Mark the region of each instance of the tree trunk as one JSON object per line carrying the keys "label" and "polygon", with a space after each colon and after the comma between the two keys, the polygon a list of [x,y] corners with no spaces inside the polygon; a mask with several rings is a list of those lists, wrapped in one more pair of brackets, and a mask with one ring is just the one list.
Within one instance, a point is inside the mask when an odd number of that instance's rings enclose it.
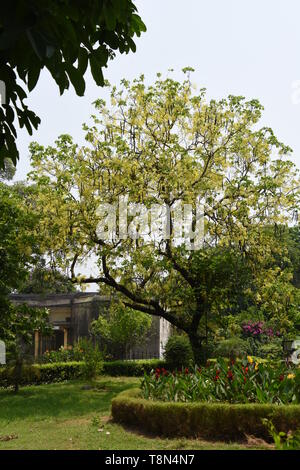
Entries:
{"label": "tree trunk", "polygon": [[19,389],[19,385],[21,381],[22,374],[22,370],[23,362],[22,358],[18,357],[16,360],[16,362],[14,370],[14,393],[18,393]]}
{"label": "tree trunk", "polygon": [[202,342],[203,338],[201,338],[196,334],[194,332],[189,334],[189,338],[191,345],[194,357],[194,360],[196,365],[200,365],[201,362],[203,362],[202,346]]}

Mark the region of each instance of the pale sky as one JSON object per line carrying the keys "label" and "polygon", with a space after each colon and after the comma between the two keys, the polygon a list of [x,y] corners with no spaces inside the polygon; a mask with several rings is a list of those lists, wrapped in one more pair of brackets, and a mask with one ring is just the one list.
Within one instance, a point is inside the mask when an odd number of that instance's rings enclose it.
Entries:
{"label": "pale sky", "polygon": [[[122,77],[131,79],[143,73],[148,83],[155,80],[156,72],[165,72],[172,67],[175,71],[172,76],[182,78],[181,69],[186,66],[191,66],[196,69],[191,78],[198,88],[207,87],[208,97],[219,98],[232,94],[242,95],[249,99],[258,98],[265,108],[262,124],[272,127],[277,137],[294,149],[292,160],[300,167],[300,140],[299,136],[300,120],[300,91],[300,0],[184,0],[134,0],[139,12],[148,29],[140,38],[136,38],[137,52],[126,55],[120,55],[110,62],[105,74],[111,83],[118,84]],[[84,144],[83,122],[87,122],[94,109],[91,103],[97,98],[106,97],[105,91],[94,83],[90,73],[86,73],[86,92],[84,97],[77,97],[74,91],[70,89],[60,96],[57,86],[47,72],[43,72],[36,88],[29,96],[28,105],[43,119],[40,127],[31,137],[27,135],[26,130],[20,130],[17,141],[20,154],[15,180],[24,179],[29,169],[28,145],[33,139],[44,145],[52,144],[59,135],[65,133],[71,134],[78,144]]]}

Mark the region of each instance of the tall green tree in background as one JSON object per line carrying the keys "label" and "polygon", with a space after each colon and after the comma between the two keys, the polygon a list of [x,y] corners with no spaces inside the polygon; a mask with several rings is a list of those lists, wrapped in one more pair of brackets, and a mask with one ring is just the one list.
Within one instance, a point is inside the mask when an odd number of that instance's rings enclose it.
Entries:
{"label": "tall green tree in background", "polygon": [[[111,87],[111,106],[99,99],[96,104],[98,113],[93,127],[86,127],[88,146],[79,149],[70,136],[61,136],[54,146],[45,148],[37,143],[31,145],[33,171],[31,177],[37,188],[36,206],[38,211],[44,247],[57,255],[57,264],[70,271],[70,277],[79,284],[94,283],[104,285],[107,290],[117,292],[123,305],[132,309],[164,318],[189,336],[196,359],[199,355],[205,332],[205,320],[228,311],[239,295],[249,299],[257,306],[264,297],[266,289],[276,283],[280,276],[285,276],[284,266],[274,269],[274,260],[289,254],[287,248],[277,240],[276,226],[288,224],[298,204],[298,177],[295,166],[286,158],[292,149],[278,141],[271,128],[258,126],[263,108],[257,100],[246,101],[242,96],[230,96],[226,99],[207,101],[203,88],[197,95],[193,90],[189,76],[181,82],[159,76],[152,86],[145,85],[143,76],[131,83],[123,79],[121,88]],[[130,203],[142,204],[149,209],[153,205],[167,204],[172,210],[181,203],[195,205],[195,201],[204,201],[204,243],[198,250],[190,250],[187,244],[193,245],[190,234],[178,240],[172,222],[169,239],[124,237],[117,231],[115,237],[105,239],[101,233],[109,222],[98,210],[101,203],[118,204],[120,195],[126,197]],[[85,276],[80,274],[78,265],[92,256],[97,259],[98,275]],[[136,234],[145,217],[139,210],[129,216],[131,231]]]}
{"label": "tall green tree in background", "polygon": [[46,260],[42,258],[29,270],[27,277],[18,289],[18,293],[29,294],[51,294],[60,293],[58,294],[75,292],[76,288],[69,278],[60,271],[50,266],[47,266]]}
{"label": "tall green tree in background", "polygon": [[47,68],[59,88],[61,94],[72,85],[79,96],[83,96],[85,89],[84,75],[88,66],[97,85],[104,86],[103,68],[107,66],[108,61],[114,58],[116,52],[125,53],[137,50],[133,37],[138,36],[147,29],[138,14],[134,3],[130,0],[43,0],[12,0],[1,3],[0,20],[0,79],[5,85],[5,104],[0,107],[0,167],[4,165],[4,158],[10,158],[16,166],[19,156],[15,141],[17,136],[15,125],[15,117],[17,117],[20,127],[25,127],[31,136],[33,128],[37,129],[41,119],[24,103],[28,95],[19,82],[23,81],[30,93],[36,86],[42,69]]}
{"label": "tall green tree in background", "polygon": [[[48,310],[30,308],[25,305],[13,305],[8,296],[19,288],[28,276],[28,272],[39,250],[37,226],[37,219],[29,204],[30,194],[25,198],[20,193],[18,187],[10,186],[0,182],[0,338],[6,345],[8,364],[14,364],[15,389],[17,393],[21,378],[24,359],[29,354],[33,339],[34,330],[38,330],[45,335],[50,334],[52,330],[48,322]],[[27,191],[24,186],[23,191]]]}
{"label": "tall green tree in background", "polygon": [[130,351],[133,347],[141,345],[146,341],[146,336],[150,329],[151,325],[151,317],[147,314],[124,307],[119,302],[112,302],[112,303],[106,315],[99,315],[98,319],[93,322],[92,325],[91,331],[93,335],[99,338],[100,342],[105,346],[107,345],[110,350],[115,353],[116,357],[120,357],[120,354],[126,357],[130,356]]}

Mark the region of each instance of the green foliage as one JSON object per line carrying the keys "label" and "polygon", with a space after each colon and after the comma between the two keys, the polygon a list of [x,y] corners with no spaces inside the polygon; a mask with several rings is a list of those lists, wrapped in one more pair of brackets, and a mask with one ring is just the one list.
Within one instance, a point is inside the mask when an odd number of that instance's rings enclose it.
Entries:
{"label": "green foliage", "polygon": [[[32,255],[37,243],[35,235],[36,223],[37,220],[33,210],[29,208],[25,201],[13,186],[6,185],[0,182],[0,300],[0,310],[5,309],[8,303],[8,294],[18,287],[25,277],[28,269],[32,260]],[[1,330],[1,317],[0,319],[0,328]],[[0,330],[0,337],[2,335]]]}
{"label": "green foliage", "polygon": [[275,360],[279,358],[283,359],[284,354],[283,352],[282,339],[278,338],[261,345],[257,348],[257,356],[268,359]]}
{"label": "green foliage", "polygon": [[66,349],[62,346],[57,350],[46,351],[42,356],[39,356],[38,361],[40,363],[49,363],[66,362],[79,361],[83,361],[84,355],[84,351],[81,347],[77,342],[72,349]]}
{"label": "green foliage", "polygon": [[70,281],[68,277],[58,270],[50,267],[46,267],[45,260],[40,260],[28,274],[27,278],[22,284],[18,290],[19,293],[28,294],[38,294],[67,293],[76,291],[74,284]]}
{"label": "green foliage", "polygon": [[214,402],[247,403],[275,403],[279,404],[300,403],[300,369],[295,369],[294,373],[283,363],[263,363],[255,362],[249,357],[240,362],[231,361],[220,359],[202,368],[196,368],[192,370],[187,368],[177,372],[168,372],[165,368],[153,370],[150,375],[145,374],[141,386],[144,397],[148,399],[167,401],[174,401],[193,402],[197,401]]}
{"label": "green foliage", "polygon": [[94,344],[91,339],[81,338],[78,342],[78,349],[82,350],[83,358],[83,367],[82,371],[85,378],[89,380],[95,378],[99,374],[100,374],[103,368],[103,353],[99,350],[99,346]]}
{"label": "green foliage", "polygon": [[187,336],[181,335],[171,335],[168,339],[166,345],[165,344],[164,358],[167,363],[170,367],[175,369],[178,368],[189,366],[193,360],[193,353],[191,345],[189,340]]}
{"label": "green foliage", "polygon": [[0,166],[3,166],[4,158],[11,158],[15,165],[19,155],[15,143],[17,134],[14,126],[15,114],[18,119],[20,127],[25,127],[31,136],[33,128],[37,129],[41,119],[23,103],[27,96],[19,81],[24,81],[30,93],[36,86],[41,72],[44,67],[48,70],[59,88],[61,94],[72,85],[79,96],[83,96],[85,89],[84,75],[89,64],[96,85],[104,86],[103,69],[115,55],[115,51],[122,53],[137,50],[133,39],[135,35],[139,36],[146,28],[131,0],[101,1],[86,0],[84,3],[67,0],[60,2],[33,0],[29,2],[10,1],[2,4],[1,13],[0,46],[0,78],[6,85],[6,103],[0,109],[0,128],[1,132],[0,153]]}
{"label": "green foliage", "polygon": [[[243,350],[249,354],[263,358],[276,359],[280,360],[284,358],[283,348],[282,343],[283,339],[294,338],[297,334],[296,323],[297,325],[297,316],[296,307],[299,308],[297,299],[294,305],[287,303],[286,298],[291,294],[289,298],[292,302],[294,294],[298,296],[297,292],[291,293],[290,289],[297,291],[298,289],[293,287],[291,283],[287,281],[285,290],[281,297],[281,311],[278,316],[276,312],[279,308],[280,301],[274,290],[274,297],[276,305],[272,311],[268,312],[265,310],[262,304],[249,306],[246,310],[238,311],[234,314],[226,315],[219,317],[219,321],[210,325],[211,329],[209,337],[211,343],[221,356],[227,356],[226,352],[223,354],[218,351],[219,344],[221,348],[225,339],[225,345],[230,343],[232,338],[239,338],[241,345],[244,344]],[[272,292],[271,289],[268,295],[270,301],[272,301]],[[212,351],[212,357],[216,354]]]}
{"label": "green foliage", "polygon": [[156,359],[143,360],[134,360],[116,361],[104,362],[103,373],[107,375],[114,376],[122,376],[135,377],[142,376],[146,373],[150,373],[154,369],[160,367],[166,367],[166,362],[162,360]]}
{"label": "green foliage", "polygon": [[233,359],[245,357],[249,351],[247,347],[247,342],[240,338],[236,337],[234,337],[221,341],[218,343],[214,353],[216,357],[228,357]]}
{"label": "green foliage", "polygon": [[[36,364],[24,364],[23,371],[20,381],[20,385],[25,385],[58,382],[85,376],[86,368],[84,361],[64,360],[60,362],[55,360],[63,356],[53,356],[48,363]],[[155,368],[166,366],[165,361],[154,359],[149,360],[119,361],[102,362],[101,374],[117,377],[121,376],[128,377],[140,377],[149,372]],[[0,387],[10,387],[14,385],[14,367],[10,366],[0,366]],[[97,362],[97,368],[100,362]]]}
{"label": "green foliage", "polygon": [[[65,363],[54,363],[44,364],[24,365],[22,375],[20,381],[20,385],[36,385],[44,383],[60,382],[61,381],[74,379],[83,375],[84,363],[82,362],[67,362]],[[14,368],[9,366],[0,366],[0,387],[10,387],[14,385]]]}
{"label": "green foliage", "polygon": [[221,438],[223,440],[244,439],[245,435],[251,435],[269,440],[269,433],[260,420],[271,417],[276,426],[286,432],[300,429],[300,405],[243,404],[213,403],[179,403],[148,400],[141,398],[141,392],[138,388],[120,393],[112,402],[112,416],[115,421],[127,425],[138,426],[142,431],[169,437],[182,436],[209,439]]}
{"label": "green foliage", "polygon": [[271,420],[265,418],[261,421],[265,425],[274,441],[275,446],[276,450],[300,450],[300,430],[297,430],[294,435],[289,431],[288,433],[282,432],[277,432],[275,427]]}
{"label": "green foliage", "polygon": [[32,342],[34,330],[38,330],[45,336],[50,334],[52,330],[48,322],[48,310],[31,308],[25,305],[13,305],[9,299],[9,294],[18,288],[24,281],[29,268],[34,259],[34,253],[39,251],[36,230],[36,217],[34,213],[28,206],[28,196],[30,192],[25,186],[23,189],[24,193],[20,194],[18,187],[10,187],[0,182],[0,337],[6,344],[7,356],[9,361],[14,363],[15,391],[17,392],[22,373],[23,361],[28,352],[28,348]]}
{"label": "green foliage", "polygon": [[[206,333],[206,317],[208,329],[214,323],[220,326],[224,317],[255,306],[289,330],[293,323],[299,300],[293,286],[288,262],[281,264],[279,260],[289,258],[277,226],[288,227],[298,202],[298,174],[294,164],[286,159],[291,149],[276,138],[272,129],[259,126],[263,108],[257,100],[246,101],[243,97],[230,95],[225,99],[207,101],[205,89],[195,92],[186,76],[182,82],[159,76],[155,83],[147,86],[142,76],[132,82],[123,79],[120,87],[110,86],[110,106],[102,100],[95,101],[96,111],[92,127],[85,126],[87,145],[79,148],[70,136],[63,135],[52,145],[46,148],[34,142],[30,147],[33,169],[29,177],[36,186],[38,195],[35,203],[39,211],[40,229],[45,246],[57,260],[57,265],[71,272],[73,281],[80,285],[98,283],[109,294],[118,296],[126,307],[164,318],[189,336],[194,352],[200,350]],[[107,219],[99,214],[99,203],[118,205],[120,196],[127,198],[130,204],[143,204],[148,208],[168,202],[173,205],[191,204],[195,211],[196,200],[204,201],[204,226],[205,244],[194,251],[177,237],[173,223],[169,239],[161,241],[118,237],[120,230],[116,223],[116,240],[99,234],[99,228],[107,228]],[[83,276],[78,271],[80,263],[88,260],[92,253],[97,253],[97,275]],[[141,213],[130,217],[130,225],[137,227],[141,225]]]}
{"label": "green foliage", "polygon": [[99,315],[98,319],[93,322],[91,326],[91,331],[93,335],[100,337],[100,341],[106,345],[106,343],[114,349],[121,349],[121,353],[129,352],[130,348],[143,343],[150,328],[152,320],[147,314],[141,312],[137,312],[130,308],[126,307],[121,303],[113,302],[110,307],[106,316],[102,315]]}
{"label": "green foliage", "polygon": [[33,341],[33,334],[36,329],[44,336],[49,336],[52,332],[52,327],[49,323],[48,319],[49,315],[49,311],[46,309],[30,308],[26,304],[13,306],[15,305],[10,304],[5,317],[5,321],[2,322],[3,339],[5,340],[7,355],[7,363],[14,366],[14,381],[15,393],[19,391],[19,386],[22,380],[23,368],[24,361],[32,360],[30,352],[30,347]]}

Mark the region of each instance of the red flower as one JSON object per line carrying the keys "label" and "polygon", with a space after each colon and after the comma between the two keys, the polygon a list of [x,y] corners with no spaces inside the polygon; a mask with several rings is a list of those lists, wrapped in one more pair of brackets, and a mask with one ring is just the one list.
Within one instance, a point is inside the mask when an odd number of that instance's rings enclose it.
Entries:
{"label": "red flower", "polygon": [[219,375],[216,375],[213,380],[216,381],[219,379]]}
{"label": "red flower", "polygon": [[189,369],[187,368],[185,368],[185,373],[186,375],[189,374]]}
{"label": "red flower", "polygon": [[245,376],[244,377],[244,382],[245,384],[247,380]]}
{"label": "red flower", "polygon": [[231,370],[228,370],[227,376],[229,380],[233,380],[233,374]]}
{"label": "red flower", "polygon": [[279,377],[279,380],[282,381],[284,380],[284,376],[282,373]]}

